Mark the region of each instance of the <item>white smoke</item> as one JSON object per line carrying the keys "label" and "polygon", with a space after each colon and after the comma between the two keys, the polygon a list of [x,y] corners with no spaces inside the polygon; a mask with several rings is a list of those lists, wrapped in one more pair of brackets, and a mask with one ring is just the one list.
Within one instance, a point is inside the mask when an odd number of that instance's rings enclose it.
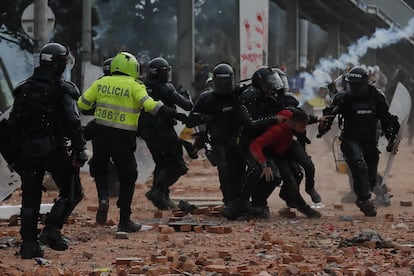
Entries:
{"label": "white smoke", "polygon": [[349,64],[359,64],[359,60],[367,53],[368,49],[380,49],[396,43],[403,39],[408,38],[414,35],[414,18],[411,18],[407,26],[401,29],[393,27],[386,29],[381,28],[376,30],[373,35],[369,37],[365,36],[359,39],[354,43],[349,46],[346,53],[342,54],[338,59],[328,58],[322,58],[316,67],[317,68],[329,73],[336,69],[343,69]]}
{"label": "white smoke", "polygon": [[[338,59],[330,58],[324,58],[320,59],[315,68],[325,73],[330,73],[337,69],[345,69],[349,63],[350,64],[358,65],[361,58],[366,55],[369,49],[380,49],[396,43],[404,39],[408,39],[414,35],[414,19],[413,17],[405,28],[400,28],[392,27],[388,29],[381,28],[376,30],[371,36],[366,36],[362,37],[348,47],[346,53],[341,54]],[[318,71],[318,74],[301,73],[300,77],[305,79],[304,85],[302,92],[301,103],[307,101],[316,96],[319,87],[326,85],[330,80],[324,77]]]}

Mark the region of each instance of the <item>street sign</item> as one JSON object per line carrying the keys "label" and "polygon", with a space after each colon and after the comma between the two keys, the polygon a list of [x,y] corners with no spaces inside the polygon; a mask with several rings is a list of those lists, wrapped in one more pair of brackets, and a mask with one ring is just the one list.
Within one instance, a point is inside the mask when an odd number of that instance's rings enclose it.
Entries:
{"label": "street sign", "polygon": [[[23,29],[27,35],[34,39],[34,5],[33,3],[28,6],[25,9],[22,14],[21,19],[21,24]],[[49,8],[51,7],[47,7],[46,12],[46,17],[47,21],[46,26],[46,31],[48,35],[51,33],[54,27],[55,23],[55,17],[53,11]]]}

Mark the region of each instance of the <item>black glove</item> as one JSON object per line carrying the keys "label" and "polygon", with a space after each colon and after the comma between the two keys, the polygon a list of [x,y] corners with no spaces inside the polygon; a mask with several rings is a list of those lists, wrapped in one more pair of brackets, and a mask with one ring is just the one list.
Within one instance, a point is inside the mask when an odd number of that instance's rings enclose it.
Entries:
{"label": "black glove", "polygon": [[83,134],[86,141],[88,141],[92,140],[95,135],[96,131],[96,123],[95,119],[92,119],[83,129]]}
{"label": "black glove", "polygon": [[177,120],[183,122],[181,123],[186,124],[188,120],[188,119],[187,115],[186,115],[182,113],[175,113],[173,117]]}
{"label": "black glove", "polygon": [[178,91],[181,95],[187,99],[189,99],[190,101],[191,97],[191,96],[188,90],[184,90],[182,91]]}
{"label": "black glove", "polygon": [[391,152],[390,153],[392,152],[395,145],[395,139],[391,140],[389,140],[387,145],[386,148],[387,152]]}
{"label": "black glove", "polygon": [[331,124],[327,121],[320,121],[318,125],[318,131],[317,138],[320,138],[330,130],[331,126]]}
{"label": "black glove", "polygon": [[309,124],[314,124],[319,122],[319,118],[318,117],[313,115],[309,115],[308,118],[308,124],[311,125]]}
{"label": "black glove", "polygon": [[72,155],[72,162],[73,166],[78,167],[83,167],[84,165],[88,160],[88,156],[85,149],[81,149],[83,150],[73,150]]}

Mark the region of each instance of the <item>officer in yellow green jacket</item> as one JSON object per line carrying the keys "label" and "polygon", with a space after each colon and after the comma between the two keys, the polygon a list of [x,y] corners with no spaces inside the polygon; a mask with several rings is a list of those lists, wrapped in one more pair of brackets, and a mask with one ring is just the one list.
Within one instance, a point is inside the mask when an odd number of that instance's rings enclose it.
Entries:
{"label": "officer in yellow green jacket", "polygon": [[[137,81],[139,70],[139,65],[134,55],[127,52],[119,52],[112,61],[110,68],[111,76],[105,76],[95,81],[83,94],[78,101],[79,109],[85,111],[94,109],[94,115],[96,124],[94,134],[92,139],[95,181],[106,181],[104,177],[108,175],[108,163],[111,158],[117,168],[120,182],[119,195],[117,205],[120,209],[120,220],[118,226],[118,231],[137,232],[141,227],[140,223],[135,223],[130,219],[131,211],[131,204],[134,192],[135,182],[137,178],[137,167],[134,153],[136,148],[136,133],[138,125],[138,120],[141,110],[154,114],[158,114],[185,122],[187,118],[184,114],[179,113],[148,96],[145,86]],[[99,208],[108,208],[100,204]]]}

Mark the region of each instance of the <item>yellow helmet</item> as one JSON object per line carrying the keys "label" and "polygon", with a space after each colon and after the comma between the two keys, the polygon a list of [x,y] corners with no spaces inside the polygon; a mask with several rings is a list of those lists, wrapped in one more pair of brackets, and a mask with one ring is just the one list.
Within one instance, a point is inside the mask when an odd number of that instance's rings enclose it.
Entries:
{"label": "yellow helmet", "polygon": [[110,73],[113,74],[117,72],[120,73],[131,76],[135,79],[138,79],[139,69],[139,64],[136,59],[135,56],[130,53],[126,52],[119,52],[113,59],[110,66]]}

